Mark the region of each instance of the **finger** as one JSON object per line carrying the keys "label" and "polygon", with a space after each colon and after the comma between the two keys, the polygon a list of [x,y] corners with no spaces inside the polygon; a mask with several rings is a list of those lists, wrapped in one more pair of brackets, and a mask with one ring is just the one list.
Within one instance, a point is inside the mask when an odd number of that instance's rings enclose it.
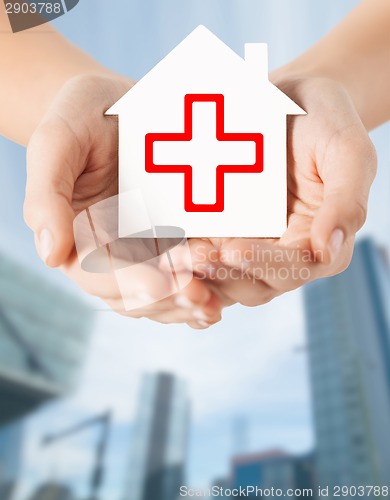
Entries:
{"label": "finger", "polygon": [[[126,316],[137,318],[146,317],[160,321],[169,316],[169,321],[185,323],[189,321],[195,321],[213,323],[221,319],[221,311],[224,306],[222,302],[206,283],[193,278],[184,289],[177,293],[177,283],[182,283],[189,278],[187,271],[183,280],[182,273],[176,273],[176,281],[172,276],[172,272],[163,271],[157,267],[146,264],[140,264],[109,273],[88,272],[83,270],[77,258],[75,249],[71,256],[62,268],[64,272],[88,293],[102,299],[115,311]],[[102,252],[100,259],[106,259],[109,264],[109,254],[105,258]]]}
{"label": "finger", "polygon": [[[275,291],[261,279],[254,278],[250,269],[245,268],[242,261],[245,257],[249,260],[249,255],[246,256],[247,240],[242,240],[230,238],[216,241],[202,240],[191,240],[190,246],[193,263],[194,272],[198,279],[205,281],[211,289],[215,290],[225,305],[230,305],[233,303],[239,303],[249,307],[263,304],[273,299],[276,295]],[[234,256],[230,262],[227,254],[227,266],[224,262],[225,250],[230,248]],[[236,245],[241,241],[245,245],[245,249],[241,252]],[[252,245],[249,245],[248,250],[250,253]],[[254,242],[259,240],[250,240]]]}
{"label": "finger", "polygon": [[186,323],[191,325],[191,327],[205,328],[217,323],[221,320],[221,310],[211,315],[205,312],[201,315],[195,314],[191,311],[180,308],[173,309],[161,311],[157,313],[153,314],[148,314],[149,318],[155,321],[166,324],[177,323]]}
{"label": "finger", "polygon": [[195,238],[191,238],[187,240],[185,245],[178,245],[169,250],[170,260],[162,260],[160,267],[163,269],[169,269],[172,262],[176,270],[182,271],[187,270],[193,271],[196,265],[196,271],[202,270],[202,264],[208,264],[212,262],[218,262],[218,249],[213,245],[209,239]]}
{"label": "finger", "polygon": [[376,154],[373,146],[364,130],[357,130],[356,126],[336,136],[329,145],[319,170],[324,184],[324,197],[323,202],[314,217],[311,232],[311,240],[313,249],[323,262],[328,264],[336,260],[345,242],[361,228],[366,218],[369,191],[376,173]]}
{"label": "finger", "polygon": [[[97,272],[85,271],[80,264],[74,248],[69,259],[61,268],[63,272],[89,294],[100,298],[106,302],[115,303],[115,309],[119,310],[123,310],[125,306],[140,305],[150,303],[157,303],[161,298],[170,294],[172,283],[166,275],[151,265],[145,264],[140,264],[132,266],[112,272]],[[102,262],[102,268],[109,268],[110,264],[110,256],[108,252],[105,257],[102,251],[100,258]],[[106,258],[106,267],[103,266],[104,260]]]}
{"label": "finger", "polygon": [[54,125],[49,122],[37,129],[30,142],[27,152],[27,181],[24,214],[26,223],[34,232],[38,252],[43,261],[50,267],[56,267],[65,262],[72,250],[74,244],[73,231],[74,212],[71,205],[75,176],[74,169],[76,165],[80,166],[79,148],[73,135],[63,126]]}
{"label": "finger", "polygon": [[[256,301],[256,293],[258,293],[262,303],[269,301],[283,291],[291,290],[323,275],[325,271],[323,265],[316,262],[311,249],[307,247],[307,241],[296,242],[295,246],[286,247],[279,244],[272,244],[262,239],[234,239],[221,247],[221,259],[226,266],[230,266],[240,271],[242,275],[251,278],[246,285],[246,299],[249,305],[252,300]],[[250,283],[259,283],[258,289],[250,288]]]}
{"label": "finger", "polygon": [[197,279],[193,279],[188,286],[175,296],[175,301],[176,305],[185,309],[197,309],[201,308],[207,304],[210,300],[212,296],[212,292],[210,291],[205,283]]}
{"label": "finger", "polygon": [[209,274],[216,271],[221,265],[219,249],[215,247],[209,239],[202,239],[196,238],[188,240],[191,258],[191,264],[194,274],[200,279],[207,279]]}
{"label": "finger", "polygon": [[189,327],[195,330],[199,330],[200,331],[205,330],[217,323],[210,324],[206,322],[191,320],[193,321],[188,321],[187,324]]}
{"label": "finger", "polygon": [[[205,283],[199,281],[194,278],[181,292],[176,292],[176,286],[160,272],[152,269],[153,274],[149,271],[148,276],[144,270],[140,271],[140,275],[138,280],[134,279],[125,281],[131,282],[125,303],[130,304],[130,287],[134,288],[136,282],[141,280],[140,286],[142,290],[142,297],[149,298],[148,303],[142,306],[136,308],[139,314],[150,317],[151,315],[175,309],[181,310],[195,318],[197,312],[211,316],[220,312],[222,305],[218,302],[212,302],[212,295]],[[156,283],[160,283],[156,291]]]}
{"label": "finger", "polygon": [[179,293],[143,309],[141,314],[162,322],[162,318],[169,318],[169,322],[184,322],[193,321],[206,322],[211,324],[221,320],[221,314],[224,304],[215,293],[211,292],[206,283],[198,281],[195,277],[186,288]]}
{"label": "finger", "polygon": [[118,301],[109,301],[109,306],[124,316],[135,318],[139,318],[146,317],[160,323],[166,324],[181,323],[186,323],[190,325],[194,328],[206,328],[220,321],[222,308],[221,301],[213,294],[208,303],[202,307],[194,310],[176,306],[174,297],[167,298],[149,306],[129,311],[121,310],[116,308]]}
{"label": "finger", "polygon": [[[138,318],[146,317],[161,323],[179,323],[198,322],[202,325],[206,323],[210,325],[220,321],[223,304],[217,296],[209,291],[205,283],[200,283],[195,279],[179,294],[173,294],[170,283],[163,274],[151,266],[144,265],[139,267],[138,277],[133,273],[130,280],[122,280],[111,273],[104,274],[88,273],[80,269],[74,262],[71,267],[64,268],[67,274],[89,293],[100,298],[105,302],[116,312],[127,317]],[[182,300],[177,300],[179,295],[185,298],[184,305]]]}

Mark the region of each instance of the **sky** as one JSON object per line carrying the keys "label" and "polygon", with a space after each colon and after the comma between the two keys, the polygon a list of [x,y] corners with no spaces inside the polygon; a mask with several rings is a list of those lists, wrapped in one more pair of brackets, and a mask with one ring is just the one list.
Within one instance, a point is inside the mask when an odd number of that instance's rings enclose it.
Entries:
{"label": "sky", "polygon": [[[25,447],[29,465],[26,484],[42,477],[79,477],[78,484],[82,487],[86,480],[79,470],[87,469],[91,459],[89,448],[94,439],[93,433],[57,449],[42,451],[38,439],[46,430],[48,418],[54,431],[78,419],[109,407],[113,407],[116,426],[109,458],[117,464],[111,468],[106,487],[107,500],[116,500],[116,486],[123,480],[128,452],[131,446],[131,426],[136,410],[138,385],[142,372],[164,370],[175,373],[186,380],[192,405],[191,435],[189,453],[188,480],[192,486],[203,487],[214,478],[228,474],[230,458],[233,452],[232,422],[238,415],[247,419],[250,444],[247,451],[260,451],[277,447],[300,453],[312,448],[313,438],[301,292],[287,294],[260,308],[234,307],[226,311],[222,322],[200,335],[183,326],[162,326],[146,320],[124,319],[109,311],[97,313],[96,324],[81,384],[75,396],[32,418],[29,424],[31,438]],[[76,9],[55,22],[56,27],[72,41],[113,69],[139,79],[197,25],[204,24],[242,56],[245,42],[268,42],[271,69],[281,65],[305,50],[340,20],[357,2],[353,0],[223,0],[111,1],[81,0]],[[44,277],[81,296],[77,288],[58,272],[46,269],[36,255],[32,235],[23,223],[22,212],[25,180],[24,149],[0,138],[0,204],[2,211],[0,222],[0,250],[29,266]],[[372,138],[378,150],[379,172],[372,191],[368,219],[362,233],[373,235],[378,242],[390,248],[390,204],[389,125],[372,132]]]}

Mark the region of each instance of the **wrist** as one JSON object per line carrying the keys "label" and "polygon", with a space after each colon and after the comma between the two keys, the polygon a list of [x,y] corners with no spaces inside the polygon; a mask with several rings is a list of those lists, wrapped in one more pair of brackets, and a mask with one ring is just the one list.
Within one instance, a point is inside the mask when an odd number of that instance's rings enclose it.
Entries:
{"label": "wrist", "polygon": [[[93,67],[91,72],[82,73],[70,75],[60,83],[59,81],[55,90],[47,96],[45,101],[40,106],[40,112],[36,115],[35,120],[27,123],[23,131],[25,139],[19,142],[26,145],[29,143],[31,137],[36,129],[52,115],[52,110],[63,102],[65,96],[74,96],[87,89],[83,98],[87,109],[99,115],[110,107],[130,89],[131,89],[135,82],[130,79],[104,69],[97,71]],[[77,109],[73,111],[75,122],[80,111]]]}
{"label": "wrist", "polygon": [[[366,108],[368,103],[364,93],[357,83],[357,79],[350,76],[336,67],[328,66],[324,63],[319,62],[313,63],[302,57],[276,70],[270,74],[270,80],[284,92],[294,99],[294,96],[289,94],[290,89],[296,87],[299,82],[317,82],[321,80],[331,82],[342,87],[349,96],[361,120],[367,129],[372,128],[372,121],[370,115],[370,110]],[[304,103],[297,102],[298,105],[304,105]]]}

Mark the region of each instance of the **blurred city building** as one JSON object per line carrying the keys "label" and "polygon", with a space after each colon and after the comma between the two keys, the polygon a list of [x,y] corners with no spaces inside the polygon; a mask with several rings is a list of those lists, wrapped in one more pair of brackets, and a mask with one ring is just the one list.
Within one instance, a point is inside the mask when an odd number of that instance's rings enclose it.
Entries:
{"label": "blurred city building", "polygon": [[32,495],[29,500],[74,500],[75,498],[70,488],[65,485],[59,484],[52,482],[54,483],[47,483],[38,487],[36,491]]}
{"label": "blurred city building", "polygon": [[[11,497],[11,490],[15,485],[20,476],[22,467],[23,453],[24,429],[24,425],[18,422],[18,423],[8,425],[0,428],[0,493],[0,499]],[[5,491],[6,487],[8,492],[8,496],[5,495]]]}
{"label": "blurred city building", "polygon": [[24,427],[21,425],[9,425],[3,428],[0,428],[0,500],[12,500],[17,490],[18,482],[21,475],[23,455],[23,449]]}
{"label": "blurred city building", "polygon": [[229,498],[225,493],[227,492],[226,491],[232,488],[231,479],[230,477],[226,478],[221,477],[216,479],[212,482],[211,488],[217,488],[218,494],[218,498],[223,499]]}
{"label": "blurred city building", "polygon": [[384,256],[370,239],[365,239],[357,243],[351,265],[345,272],[337,276],[310,283],[304,290],[315,425],[316,430],[319,482],[331,486],[386,485],[390,483],[390,294],[390,279]]}
{"label": "blurred city building", "polygon": [[1,484],[0,485],[0,496],[1,500],[12,500],[16,491],[17,483],[14,481],[6,481]]}
{"label": "blurred city building", "polygon": [[184,381],[169,374],[148,374],[143,377],[138,404],[138,411],[133,436],[131,457],[125,491],[124,500],[176,500],[180,493],[180,486],[184,484],[184,476],[186,461],[190,409],[186,386]]}
{"label": "blurred city building", "polygon": [[[106,471],[107,467],[106,458],[112,424],[112,412],[109,410],[102,413],[72,424],[68,427],[52,434],[49,434],[43,437],[42,443],[43,447],[55,445],[59,442],[65,441],[72,438],[76,435],[81,434],[94,428],[99,430],[99,437],[93,451],[91,449],[92,461],[92,467],[91,471],[87,468],[84,472],[89,478],[89,493],[88,500],[99,500],[102,487],[106,478]],[[65,490],[60,489],[61,495],[66,499]],[[51,484],[50,486],[52,489],[44,490],[51,492],[53,488]],[[46,500],[46,495],[42,497]]]}
{"label": "blurred city building", "polygon": [[64,395],[75,386],[86,351],[91,323],[91,312],[81,300],[46,282],[26,268],[22,267],[5,256],[0,254],[0,426],[5,424],[32,411],[35,407],[52,398]]}
{"label": "blurred city building", "polygon": [[249,425],[247,417],[243,415],[238,415],[233,418],[232,427],[232,433],[233,455],[240,455],[244,454],[248,451],[249,441]]}
{"label": "blurred city building", "polygon": [[284,493],[289,489],[297,490],[312,489],[315,493],[315,458],[313,454],[301,456],[295,456],[280,450],[271,450],[266,452],[255,454],[242,455],[234,458],[232,464],[231,484],[233,488],[237,488],[251,486],[263,489],[281,489]]}

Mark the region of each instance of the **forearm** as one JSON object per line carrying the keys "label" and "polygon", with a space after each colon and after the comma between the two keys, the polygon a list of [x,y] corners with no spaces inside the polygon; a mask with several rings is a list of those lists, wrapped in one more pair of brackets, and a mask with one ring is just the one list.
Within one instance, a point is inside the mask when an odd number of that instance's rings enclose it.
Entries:
{"label": "forearm", "polygon": [[371,129],[390,119],[390,0],[363,0],[340,24],[303,55],[272,74],[272,79],[275,83],[287,77],[293,78],[309,76],[327,77],[339,81],[347,90],[352,98],[361,118],[367,129]]}
{"label": "forearm", "polygon": [[4,3],[0,2],[0,134],[5,136],[21,144],[26,145],[32,133],[47,110],[55,95],[67,80],[77,75],[92,74],[113,75],[109,71],[92,58],[74,46],[59,34],[48,24],[16,34],[12,34],[4,8]]}

